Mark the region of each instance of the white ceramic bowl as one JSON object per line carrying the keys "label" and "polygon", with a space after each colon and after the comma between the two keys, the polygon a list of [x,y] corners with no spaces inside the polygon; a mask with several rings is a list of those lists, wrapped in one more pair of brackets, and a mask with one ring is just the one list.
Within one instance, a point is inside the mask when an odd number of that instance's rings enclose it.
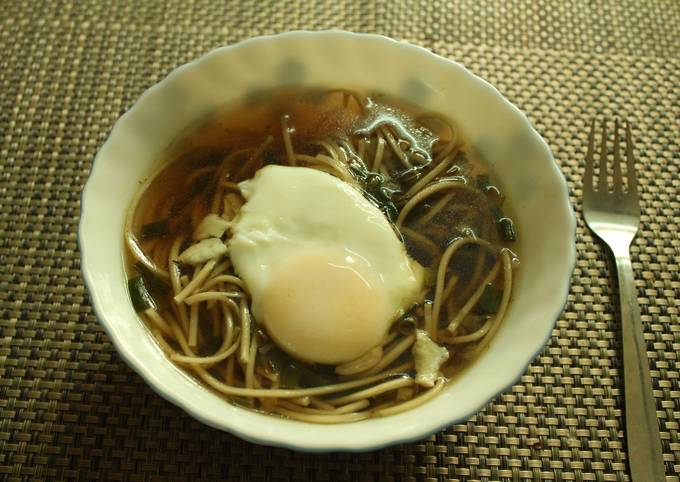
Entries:
{"label": "white ceramic bowl", "polygon": [[[326,32],[296,32],[256,38],[216,50],[176,70],[146,92],[115,125],[96,158],[83,194],[79,235],[83,273],[96,314],[124,360],[161,395],[206,424],[258,443],[315,451],[366,450],[425,437],[442,428],[470,417],[519,377],[546,342],[566,300],[575,254],[575,220],[568,200],[567,186],[547,146],[519,110],[503,98],[495,88],[454,62],[413,46],[379,36],[330,31]],[[167,146],[189,127],[220,106],[233,105],[253,91],[290,84],[378,91],[406,99],[454,119],[500,178],[505,192],[515,206],[522,261],[507,318],[486,353],[433,401],[400,415],[340,425],[317,425],[263,415],[234,406],[189,378],[166,359],[135,313],[127,295],[123,259],[123,229],[125,212],[137,187]]]}

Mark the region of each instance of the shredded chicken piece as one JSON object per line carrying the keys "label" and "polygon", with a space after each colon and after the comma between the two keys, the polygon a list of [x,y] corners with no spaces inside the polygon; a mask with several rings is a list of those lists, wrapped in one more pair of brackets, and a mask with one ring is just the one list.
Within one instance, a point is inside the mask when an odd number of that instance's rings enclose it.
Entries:
{"label": "shredded chicken piece", "polygon": [[208,214],[201,222],[193,233],[193,240],[203,240],[211,237],[220,238],[230,226],[229,222],[216,214]]}
{"label": "shredded chicken piece", "polygon": [[416,384],[426,387],[432,387],[439,376],[440,369],[442,365],[449,357],[449,353],[447,349],[437,344],[431,340],[426,332],[422,330],[417,330],[416,335],[416,341],[412,349],[412,352],[414,356],[416,372]]}
{"label": "shredded chicken piece", "polygon": [[227,247],[219,238],[209,238],[192,245],[180,254],[178,258],[181,262],[193,265],[196,265],[221,256],[227,253]]}

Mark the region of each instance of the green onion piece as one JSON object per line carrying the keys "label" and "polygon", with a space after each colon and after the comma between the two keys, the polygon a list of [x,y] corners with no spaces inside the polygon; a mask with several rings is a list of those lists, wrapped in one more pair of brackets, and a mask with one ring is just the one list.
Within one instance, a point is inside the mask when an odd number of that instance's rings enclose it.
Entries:
{"label": "green onion piece", "polygon": [[171,289],[168,283],[158,276],[145,265],[138,260],[133,266],[133,268],[137,273],[143,277],[145,283],[148,287],[150,292],[155,295],[161,295],[166,293]]}
{"label": "green onion piece", "polygon": [[278,374],[281,385],[286,388],[296,388],[300,386],[300,378],[301,374],[299,370],[297,370],[297,363],[276,347],[270,345],[268,350],[259,350],[259,354],[265,362],[270,365],[273,370]]}
{"label": "green onion piece", "polygon": [[265,362],[269,364],[279,375],[279,380],[282,386],[287,388],[310,387],[319,386],[336,383],[338,379],[334,372],[324,366],[317,365],[312,368],[301,362],[295,360],[275,346],[271,346],[268,350],[260,350],[259,354]]}
{"label": "green onion piece", "polygon": [[157,306],[153,298],[149,292],[142,276],[128,279],[128,287],[133,306],[137,312],[144,311],[150,308],[157,309]]}
{"label": "green onion piece", "polygon": [[494,285],[492,284],[487,284],[474,310],[477,314],[486,316],[495,314],[498,310],[501,302],[503,292]]}
{"label": "green onion piece", "polygon": [[479,189],[484,192],[490,187],[491,187],[490,179],[488,175],[484,174],[476,176],[476,184],[478,188]]}
{"label": "green onion piece", "polygon": [[516,241],[516,233],[513,222],[510,218],[504,217],[498,221],[498,224],[501,236],[504,241],[511,242]]}
{"label": "green onion piece", "polygon": [[160,237],[168,235],[170,233],[170,229],[168,220],[164,219],[159,221],[153,222],[145,225],[141,227],[140,233],[140,237],[142,240],[146,240]]}
{"label": "green onion piece", "polygon": [[499,223],[501,219],[505,217],[502,208],[499,206],[495,205],[491,207],[491,213],[494,219],[497,223]]}

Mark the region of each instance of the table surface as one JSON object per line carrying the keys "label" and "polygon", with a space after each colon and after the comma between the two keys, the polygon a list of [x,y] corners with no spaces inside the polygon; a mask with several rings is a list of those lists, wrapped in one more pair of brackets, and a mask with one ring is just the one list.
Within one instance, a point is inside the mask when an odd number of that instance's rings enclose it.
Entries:
{"label": "table surface", "polygon": [[[602,246],[584,226],[581,210],[581,182],[588,121],[594,116],[622,116],[634,122],[642,207],[641,230],[632,250],[638,296],[652,374],[668,481],[680,481],[679,301],[680,159],[680,1],[664,1],[394,0],[357,3],[343,0],[210,2],[206,0],[37,2],[4,0],[0,24],[0,480],[67,480],[436,481],[618,481],[629,480],[623,422],[621,362],[613,266]],[[420,441],[369,453],[306,454],[251,444],[204,426],[155,394],[119,357],[95,318],[81,279],[76,232],[81,191],[94,157],[117,118],[148,88],[176,67],[212,49],[256,35],[324,27],[379,33],[420,45],[463,64],[498,87],[505,96],[522,109],[550,145],[569,186],[578,221],[577,259],[568,300],[546,347],[517,383],[470,419]]]}

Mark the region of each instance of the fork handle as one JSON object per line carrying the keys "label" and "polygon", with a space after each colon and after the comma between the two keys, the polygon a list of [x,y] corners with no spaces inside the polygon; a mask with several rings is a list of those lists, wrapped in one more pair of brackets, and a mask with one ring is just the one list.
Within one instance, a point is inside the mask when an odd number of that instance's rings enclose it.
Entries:
{"label": "fork handle", "polygon": [[624,252],[614,253],[617,267],[621,313],[623,347],[626,432],[629,464],[633,482],[665,482],[665,469],[655,402],[641,320],[634,285],[634,276],[628,246]]}

